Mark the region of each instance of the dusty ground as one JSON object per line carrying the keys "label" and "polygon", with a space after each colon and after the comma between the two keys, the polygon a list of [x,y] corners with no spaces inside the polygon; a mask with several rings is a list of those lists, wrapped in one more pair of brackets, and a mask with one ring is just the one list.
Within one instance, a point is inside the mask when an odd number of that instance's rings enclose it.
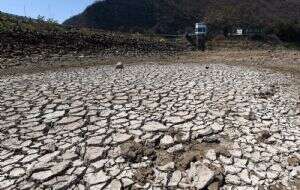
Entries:
{"label": "dusty ground", "polygon": [[[299,189],[300,167],[300,113],[299,52],[287,51],[270,52],[266,51],[246,51],[214,52],[194,53],[169,58],[137,59],[105,59],[106,65],[96,57],[69,58],[63,61],[51,61],[55,68],[50,65],[27,66],[24,74],[20,74],[24,68],[16,68],[2,71],[0,83],[0,189],[144,189],[148,188],[161,189],[268,189]],[[114,66],[109,64],[121,60],[126,63],[124,70],[116,70]],[[65,66],[71,62],[73,67]]]}
{"label": "dusty ground", "polygon": [[245,66],[253,66],[256,68],[269,68],[281,72],[287,72],[296,75],[300,75],[300,51],[286,50],[238,50],[233,50],[212,50],[204,52],[197,52],[173,53],[173,55],[167,54],[161,54],[163,55],[156,54],[141,56],[117,56],[105,55],[107,56],[93,54],[88,56],[83,54],[52,55],[45,58],[42,58],[38,56],[29,57],[22,60],[6,59],[0,59],[0,75],[10,75],[26,73],[35,73],[50,70],[60,70],[72,67],[86,67],[102,65],[113,65],[120,61],[126,64],[151,63],[167,64],[174,63],[183,63],[216,64],[240,65]]}

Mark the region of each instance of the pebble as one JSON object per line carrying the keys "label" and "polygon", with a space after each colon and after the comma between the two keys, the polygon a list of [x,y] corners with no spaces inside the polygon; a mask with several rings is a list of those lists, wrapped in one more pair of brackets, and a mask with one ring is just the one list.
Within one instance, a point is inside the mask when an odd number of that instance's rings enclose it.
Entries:
{"label": "pebble", "polygon": [[165,131],[169,128],[168,127],[160,123],[156,122],[149,122],[145,124],[142,128],[144,131],[149,132]]}
{"label": "pebble", "polygon": [[207,158],[212,161],[216,160],[217,158],[215,150],[211,149],[209,150],[208,150],[206,154],[206,158]]}
{"label": "pebble", "polygon": [[180,182],[182,178],[182,176],[181,171],[177,170],[174,172],[173,172],[172,176],[169,181],[168,186],[173,187],[173,186],[177,186]]}
{"label": "pebble", "polygon": [[214,171],[210,170],[209,168],[202,164],[191,164],[191,167],[187,174],[188,174],[189,178],[193,181],[193,185],[198,189],[201,189],[205,187],[214,179],[214,175],[215,175]]}
{"label": "pebble", "polygon": [[174,138],[173,140],[172,136],[168,135],[166,135],[160,140],[160,144],[164,146],[168,145],[172,145],[174,142]]}

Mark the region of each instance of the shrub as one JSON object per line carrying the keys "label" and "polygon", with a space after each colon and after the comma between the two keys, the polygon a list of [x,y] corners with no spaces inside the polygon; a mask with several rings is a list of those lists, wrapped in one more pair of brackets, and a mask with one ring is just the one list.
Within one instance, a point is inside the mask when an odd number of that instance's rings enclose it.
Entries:
{"label": "shrub", "polygon": [[297,21],[293,22],[281,21],[280,22],[276,22],[274,26],[273,27],[273,33],[277,35],[281,40],[289,42],[300,42],[300,25]]}

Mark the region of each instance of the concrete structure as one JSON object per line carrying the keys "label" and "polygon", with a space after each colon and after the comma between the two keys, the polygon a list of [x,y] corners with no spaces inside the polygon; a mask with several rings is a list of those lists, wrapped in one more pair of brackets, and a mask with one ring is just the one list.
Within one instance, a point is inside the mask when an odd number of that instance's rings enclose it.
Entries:
{"label": "concrete structure", "polygon": [[196,23],[195,26],[196,43],[197,48],[202,50],[203,52],[205,49],[207,30],[207,25],[205,23],[201,22],[200,23]]}
{"label": "concrete structure", "polygon": [[243,36],[256,35],[260,35],[264,33],[262,28],[248,27],[234,27],[236,28],[232,28],[231,32],[228,34],[231,36]]}
{"label": "concrete structure", "polygon": [[207,33],[207,25],[205,23],[201,22],[200,23],[196,23],[195,26],[195,34],[198,35],[205,35],[206,37]]}

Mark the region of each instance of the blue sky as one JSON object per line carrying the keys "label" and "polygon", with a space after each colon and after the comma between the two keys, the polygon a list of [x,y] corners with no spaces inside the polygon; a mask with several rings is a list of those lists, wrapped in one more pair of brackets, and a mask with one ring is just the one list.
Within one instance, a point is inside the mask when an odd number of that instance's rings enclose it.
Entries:
{"label": "blue sky", "polygon": [[0,11],[13,14],[35,18],[39,15],[44,16],[47,18],[53,18],[61,23],[68,18],[81,12],[89,5],[93,3],[96,0],[0,0]]}

